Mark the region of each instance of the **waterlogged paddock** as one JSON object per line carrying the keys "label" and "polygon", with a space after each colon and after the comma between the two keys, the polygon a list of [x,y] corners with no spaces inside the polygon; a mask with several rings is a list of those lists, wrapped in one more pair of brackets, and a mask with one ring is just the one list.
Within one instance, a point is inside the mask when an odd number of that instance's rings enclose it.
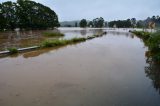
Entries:
{"label": "waterlogged paddock", "polygon": [[[60,29],[50,30],[37,30],[31,31],[33,30],[27,31],[14,31],[0,32],[0,51],[7,50],[9,48],[23,48],[27,47],[36,46],[40,45],[43,41],[50,39],[61,39],[59,38],[70,39],[76,37],[84,37],[91,36],[95,34],[101,34],[103,30],[102,29],[98,29],[84,28],[85,29],[81,28],[58,28]],[[65,35],[63,36],[46,36],[46,34],[52,34],[54,32],[60,32]]]}
{"label": "waterlogged paddock", "polygon": [[[147,48],[145,48],[143,42],[138,38],[127,32],[128,31],[110,30],[108,34],[102,37],[91,40],[78,44],[65,46],[61,48],[52,48],[29,52],[23,54],[15,55],[9,57],[5,57],[0,59],[0,106],[160,106],[160,96],[158,91],[160,87],[154,84],[155,80],[153,81],[149,79],[150,73],[145,73],[146,66],[150,66],[146,62],[145,51],[146,53]],[[152,79],[154,75],[151,72]]]}

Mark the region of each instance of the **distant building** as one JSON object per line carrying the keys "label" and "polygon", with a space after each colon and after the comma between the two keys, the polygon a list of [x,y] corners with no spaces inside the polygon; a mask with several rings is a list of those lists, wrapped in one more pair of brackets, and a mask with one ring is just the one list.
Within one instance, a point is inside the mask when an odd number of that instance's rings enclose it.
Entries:
{"label": "distant building", "polygon": [[154,29],[156,25],[154,21],[153,23],[152,21],[148,23],[148,28],[150,29]]}

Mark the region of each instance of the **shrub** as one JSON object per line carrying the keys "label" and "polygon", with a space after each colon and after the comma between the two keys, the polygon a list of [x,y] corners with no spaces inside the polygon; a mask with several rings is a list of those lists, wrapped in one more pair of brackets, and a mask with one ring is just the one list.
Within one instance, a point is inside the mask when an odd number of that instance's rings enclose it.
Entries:
{"label": "shrub", "polygon": [[61,46],[67,44],[67,41],[65,40],[47,40],[42,43],[42,47],[48,47]]}
{"label": "shrub", "polygon": [[42,43],[42,47],[53,47],[53,45],[51,41],[47,40]]}
{"label": "shrub", "polygon": [[18,49],[16,48],[8,48],[8,49],[10,53],[10,54],[14,54],[18,53]]}

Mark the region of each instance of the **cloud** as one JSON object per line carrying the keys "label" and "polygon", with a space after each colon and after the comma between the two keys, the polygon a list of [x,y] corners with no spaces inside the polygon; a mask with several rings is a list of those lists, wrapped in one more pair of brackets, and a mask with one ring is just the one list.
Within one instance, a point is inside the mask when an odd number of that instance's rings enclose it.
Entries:
{"label": "cloud", "polygon": [[[119,0],[67,0],[35,0],[33,1],[39,2],[50,7],[51,8],[58,14],[60,21],[71,20],[79,20],[83,18],[90,19],[90,20],[97,17],[104,17],[105,20],[110,20],[125,19],[134,17],[138,19],[144,19],[148,17],[149,16],[156,15],[160,15],[160,9],[159,4],[160,6],[160,0]],[[5,1],[7,0],[0,0],[0,2]],[[11,1],[15,1],[17,0],[13,0]]]}

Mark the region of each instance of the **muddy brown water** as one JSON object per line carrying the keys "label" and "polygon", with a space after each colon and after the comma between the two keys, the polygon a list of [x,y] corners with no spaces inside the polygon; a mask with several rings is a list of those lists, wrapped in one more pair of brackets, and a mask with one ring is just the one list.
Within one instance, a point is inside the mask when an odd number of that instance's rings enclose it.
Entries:
{"label": "muddy brown water", "polygon": [[52,48],[29,52],[21,54],[15,56],[5,57],[0,59],[0,106],[160,106],[160,96],[158,91],[154,87],[153,81],[146,76],[145,69],[147,65],[146,60],[145,53],[147,49],[139,38],[135,37],[131,34],[127,32],[119,33],[121,32],[111,31],[105,36],[84,42],[78,44],[65,46],[61,48]]}

